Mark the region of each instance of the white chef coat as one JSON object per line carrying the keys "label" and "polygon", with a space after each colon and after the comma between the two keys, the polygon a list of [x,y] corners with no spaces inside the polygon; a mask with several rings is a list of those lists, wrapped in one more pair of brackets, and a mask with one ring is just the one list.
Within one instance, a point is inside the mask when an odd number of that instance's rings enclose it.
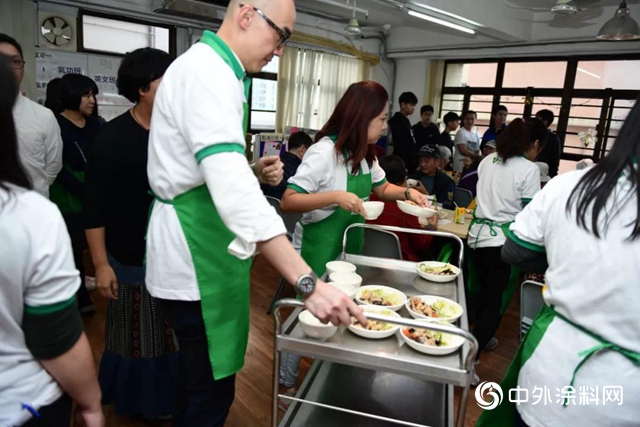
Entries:
{"label": "white chef coat", "polygon": [[[150,131],[148,172],[151,189],[159,198],[169,200],[206,183],[216,208],[224,223],[237,236],[228,247],[230,253],[241,259],[247,259],[255,253],[257,243],[287,233],[282,220],[266,200],[244,154],[245,138],[243,131],[243,118],[244,86],[227,63],[209,45],[197,43],[172,63],[166,72],[156,95]],[[174,207],[169,204],[156,202],[153,207],[147,240],[146,285],[151,295],[157,298],[192,301],[201,299],[191,254]]]}
{"label": "white chef coat", "polygon": [[[575,208],[567,215],[566,206],[571,192],[588,171],[578,171],[556,176],[516,218],[511,227],[516,243],[531,248],[544,247],[549,265],[545,277],[548,287],[544,294],[545,302],[574,322],[609,341],[635,352],[640,352],[640,240],[628,241],[632,222],[638,213],[635,192],[629,190],[628,181],[621,180],[613,198],[607,202],[607,213],[620,209],[612,219],[607,230],[600,229],[602,238],[598,239],[578,226],[575,219]],[[518,408],[525,422],[531,427],[598,426],[630,427],[639,425],[640,417],[637,406],[640,401],[640,368],[618,353],[611,351],[601,351],[589,359],[578,372],[575,383],[576,404],[565,407],[556,401],[557,390],[569,385],[575,368],[582,358],[577,354],[600,343],[557,317],[550,325],[532,356],[523,366],[517,383],[531,392],[536,387],[550,389],[554,402],[542,408],[534,406],[531,400]],[[603,403],[603,386],[623,386],[623,405]],[[599,402],[580,406],[581,387],[598,388]],[[587,215],[586,223],[591,225],[591,216]]]}
{"label": "white chef coat", "polygon": [[460,151],[457,146],[460,145],[465,145],[467,150],[472,152],[480,150],[480,143],[481,139],[479,135],[475,130],[469,131],[463,127],[460,127],[456,133],[454,140],[454,145],[456,148],[453,160],[453,167],[455,172],[462,172],[464,165],[465,156]]}
{"label": "white chef coat", "polygon": [[54,181],[62,167],[63,144],[60,129],[53,113],[48,109],[20,94],[17,98],[13,108],[13,116],[16,128],[18,140],[18,149],[21,162],[32,184],[34,190],[48,198],[49,194],[49,187]]}
{"label": "white chef coat", "polygon": [[[497,153],[493,153],[483,159],[478,168],[477,205],[475,213],[476,217],[492,221],[499,225],[513,221],[516,216],[541,188],[539,168],[536,164],[523,157],[513,157],[503,162]],[[471,248],[478,248],[502,246],[506,239],[502,230],[498,225],[493,226],[496,235],[494,236],[489,225],[474,224],[469,228],[468,243]]]}
{"label": "white chef coat", "polygon": [[[295,175],[289,179],[287,187],[301,193],[322,193],[332,191],[347,191],[347,170],[352,171],[352,161],[347,167],[344,157],[336,153],[334,142],[328,137],[324,137],[308,149]],[[336,210],[337,204],[305,213],[296,227],[293,239],[293,244],[296,249],[300,249],[302,240],[303,225],[320,222],[330,216]],[[386,183],[386,176],[384,170],[380,167],[377,158],[370,169],[365,158],[363,159],[360,166],[364,174],[371,172],[372,186],[376,187]]]}

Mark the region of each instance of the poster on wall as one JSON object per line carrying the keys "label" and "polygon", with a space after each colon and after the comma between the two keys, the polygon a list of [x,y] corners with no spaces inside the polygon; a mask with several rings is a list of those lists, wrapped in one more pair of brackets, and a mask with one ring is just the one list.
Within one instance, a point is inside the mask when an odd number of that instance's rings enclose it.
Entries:
{"label": "poster on wall", "polygon": [[69,52],[42,50],[36,50],[35,54],[36,72],[36,101],[43,105],[46,98],[46,89],[48,84],[52,79],[61,77],[67,73],[87,74],[88,62],[87,55],[80,54]]}
{"label": "poster on wall", "polygon": [[97,100],[99,107],[99,115],[108,121],[122,114],[132,107],[132,103],[118,94],[116,83],[118,69],[122,60],[122,58],[80,53],[38,49],[35,54],[36,60],[36,101],[42,105],[46,98],[46,89],[48,84],[52,79],[61,77],[66,74],[72,73],[85,75],[94,80],[99,90]]}

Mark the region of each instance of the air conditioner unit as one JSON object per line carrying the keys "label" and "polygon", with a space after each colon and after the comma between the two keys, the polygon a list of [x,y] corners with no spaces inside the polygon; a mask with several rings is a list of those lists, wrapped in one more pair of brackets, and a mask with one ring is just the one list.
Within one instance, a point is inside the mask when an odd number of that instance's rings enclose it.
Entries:
{"label": "air conditioner unit", "polygon": [[221,22],[224,16],[225,9],[229,2],[228,0],[224,1],[218,0],[203,1],[189,0],[156,0],[153,4],[153,11],[160,14],[176,16],[203,21],[214,22]]}
{"label": "air conditioner unit", "polygon": [[77,18],[74,16],[68,16],[50,12],[41,11],[38,13],[39,35],[39,47],[47,49],[53,49],[77,52]]}

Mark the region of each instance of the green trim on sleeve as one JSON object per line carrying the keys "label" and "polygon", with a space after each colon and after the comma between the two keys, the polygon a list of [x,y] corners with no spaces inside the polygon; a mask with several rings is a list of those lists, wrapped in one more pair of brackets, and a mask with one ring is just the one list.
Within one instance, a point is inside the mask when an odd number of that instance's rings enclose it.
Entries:
{"label": "green trim on sleeve", "polygon": [[52,304],[40,306],[33,306],[25,305],[24,309],[25,313],[33,315],[45,315],[61,311],[71,305],[75,303],[76,299],[75,295],[68,300]]}
{"label": "green trim on sleeve", "polygon": [[523,198],[521,199],[523,206],[524,206],[528,205],[532,200],[531,198]]}
{"label": "green trim on sleeve", "polygon": [[200,164],[205,158],[216,154],[230,152],[236,152],[245,155],[245,150],[241,144],[237,143],[220,143],[222,144],[217,144],[206,147],[197,152],[195,156],[198,164]]}
{"label": "green trim on sleeve", "polygon": [[542,253],[546,253],[546,250],[544,246],[537,245],[526,241],[520,238],[512,231],[509,229],[505,231],[506,237],[518,245],[524,248],[535,252]]}
{"label": "green trim on sleeve", "polygon": [[308,194],[308,191],[307,191],[301,187],[295,184],[289,183],[287,186],[288,189],[291,189],[297,192],[297,193]]}
{"label": "green trim on sleeve", "polygon": [[386,182],[387,184],[387,182],[386,178],[382,178],[384,179],[378,182],[374,183],[373,184],[373,188],[375,188],[385,184]]}

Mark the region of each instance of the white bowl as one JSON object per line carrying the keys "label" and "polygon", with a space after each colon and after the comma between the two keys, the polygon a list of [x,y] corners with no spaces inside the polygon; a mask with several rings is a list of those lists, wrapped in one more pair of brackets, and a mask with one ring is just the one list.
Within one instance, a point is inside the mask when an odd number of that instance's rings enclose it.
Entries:
{"label": "white bowl", "polygon": [[310,312],[307,310],[303,310],[298,316],[299,323],[304,334],[309,337],[320,340],[325,340],[333,336],[337,330],[339,328],[330,323],[324,324]]}
{"label": "white bowl", "polygon": [[[400,325],[390,324],[391,328],[386,330],[378,331],[368,330],[349,324],[348,329],[353,333],[364,338],[373,339],[382,339],[387,338],[395,334],[400,329]],[[373,313],[389,317],[402,318],[399,314],[384,307],[368,306],[363,306],[363,310],[365,313]]]}
{"label": "white bowl", "polygon": [[433,346],[419,343],[410,338],[405,335],[405,330],[412,329],[408,327],[403,327],[400,334],[405,343],[414,349],[422,353],[432,355],[446,355],[455,352],[463,345],[465,340],[463,337],[456,335],[443,333],[448,341],[448,345],[444,346]]}
{"label": "white bowl", "polygon": [[353,299],[355,296],[357,290],[356,287],[351,286],[347,284],[345,284],[338,282],[329,282],[328,284],[339,290],[345,294],[349,299]]}
{"label": "white bowl", "polygon": [[422,218],[429,218],[439,213],[433,209],[416,206],[409,204],[404,201],[397,200],[397,204],[400,210],[405,213]]}
{"label": "white bowl", "polygon": [[376,220],[382,213],[384,209],[384,203],[377,201],[370,201],[362,203],[366,213],[365,220]]}
{"label": "white bowl", "polygon": [[338,272],[330,274],[329,278],[331,282],[333,282],[351,286],[355,288],[359,287],[362,283],[362,277],[355,273],[344,273]]}
{"label": "white bowl", "polygon": [[[416,263],[416,270],[419,275],[423,278],[430,281],[434,282],[443,283],[450,282],[454,280],[458,277],[460,273],[460,269],[450,264],[434,261],[428,261],[423,262]],[[447,267],[455,274],[447,276],[424,272],[419,268],[422,266],[433,268],[442,268]]]}
{"label": "white bowl", "polygon": [[[464,312],[464,309],[456,302],[446,298],[437,296],[429,295],[423,295],[419,296],[412,297],[406,301],[406,307],[409,313],[413,318],[422,320],[425,319],[432,321],[436,321],[453,322],[460,318]],[[418,312],[414,311],[411,307],[411,298],[419,298],[425,303],[430,305],[437,301],[443,301],[448,304],[452,305],[454,308],[455,315],[450,317],[443,318],[430,317]]]}
{"label": "white bowl", "polygon": [[344,261],[331,261],[326,264],[326,274],[330,275],[337,272],[351,273],[355,273],[357,269],[355,265]]}
{"label": "white bowl", "polygon": [[[361,305],[380,307],[388,309],[394,311],[398,311],[406,304],[407,300],[407,296],[401,292],[396,289],[384,286],[378,285],[369,285],[367,286],[362,286],[357,289],[356,298],[356,302]],[[382,290],[385,294],[389,294],[394,296],[398,304],[391,306],[383,306],[369,303],[362,300],[361,301],[361,297],[364,292],[371,291],[375,290]]]}

